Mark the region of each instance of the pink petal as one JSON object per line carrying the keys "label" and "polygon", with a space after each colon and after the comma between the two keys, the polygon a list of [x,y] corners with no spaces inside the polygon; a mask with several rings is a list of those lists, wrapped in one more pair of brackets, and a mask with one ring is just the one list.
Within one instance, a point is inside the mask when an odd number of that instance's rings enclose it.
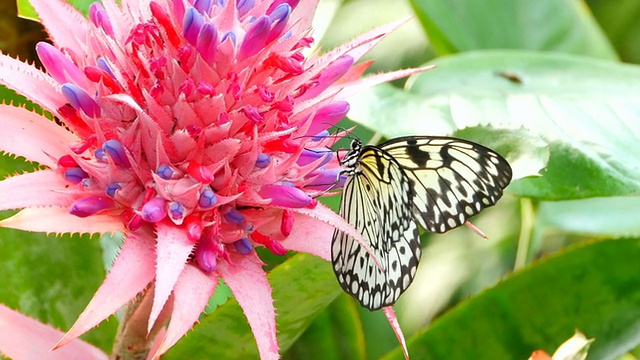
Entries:
{"label": "pink petal", "polygon": [[231,254],[231,263],[219,264],[219,273],[231,290],[244,312],[256,340],[261,360],[279,359],[276,334],[275,313],[271,291],[265,272],[262,268],[263,263],[253,251],[249,255]]}
{"label": "pink petal", "polygon": [[[361,244],[366,244],[360,232],[340,216],[324,205],[319,203],[314,209],[303,208],[299,209],[291,209],[295,212],[314,219],[318,224],[312,226],[317,227],[324,228],[323,223],[330,226],[324,230],[323,233],[314,235],[317,244],[303,244],[308,241],[305,239],[306,233],[304,229],[300,229],[300,224],[296,223],[291,235],[281,243],[286,246],[311,246],[309,253],[319,256],[329,261],[331,260],[330,249],[331,249],[330,240],[332,236],[332,228],[336,228],[351,236]],[[300,236],[296,236],[297,232],[301,232]],[[363,245],[367,248],[369,246]]]}
{"label": "pink petal", "polygon": [[87,33],[90,23],[81,13],[68,3],[62,0],[30,0],[49,36],[58,48],[69,48],[76,52],[81,53],[86,51],[88,35]]}
{"label": "pink petal", "polygon": [[27,231],[51,233],[64,234],[62,233],[77,234],[81,234],[85,233],[92,234],[97,234],[111,233],[124,230],[123,224],[117,217],[100,214],[85,218],[81,218],[70,214],[68,208],[54,207],[33,207],[23,209],[18,213],[6,219],[0,221],[0,227],[10,228]]}
{"label": "pink petal", "polygon": [[22,108],[5,105],[0,105],[0,145],[0,150],[16,155],[25,157],[28,161],[34,161],[50,167],[55,167],[59,157],[68,153],[69,145],[80,141],[77,137],[60,126],[40,115]]}
{"label": "pink petal", "polygon": [[70,187],[70,183],[63,178],[59,173],[51,170],[41,170],[30,173],[26,173],[14,176],[0,181],[0,197],[2,200],[0,203],[0,210],[14,209],[37,206],[56,206],[65,207],[70,205],[75,199],[69,191],[65,188]]}
{"label": "pink petal", "polygon": [[76,322],[66,334],[60,339],[54,348],[59,348],[89,330],[114,313],[138,294],[152,281],[155,275],[155,260],[153,256],[155,242],[152,232],[143,228],[132,234],[127,234],[122,248],[105,280]]}
{"label": "pink petal", "polygon": [[156,224],[157,241],[156,278],[156,287],[154,297],[154,301],[149,318],[148,329],[150,331],[174,288],[179,277],[186,265],[187,260],[192,251],[195,243],[189,239],[186,232],[182,228],[176,227],[172,222],[161,222]]}
{"label": "pink petal", "polygon": [[403,350],[404,355],[406,360],[409,360],[409,356],[407,347],[405,339],[402,330],[399,325],[398,321],[392,306],[389,306],[382,309],[390,324]]}
{"label": "pink petal", "polygon": [[46,109],[55,114],[58,108],[65,103],[64,97],[59,91],[60,85],[48,75],[34,67],[23,62],[2,54],[0,54],[0,73],[2,73],[2,77],[0,77],[0,83],[5,85],[20,94],[41,105]]}
{"label": "pink petal", "polygon": [[164,353],[189,331],[202,313],[208,303],[208,299],[212,294],[218,282],[217,275],[208,276],[199,269],[188,264],[184,269],[174,289],[173,311],[171,316],[171,320],[162,342],[158,349],[152,354],[155,359]]}
{"label": "pink petal", "polygon": [[108,356],[99,349],[87,343],[77,339],[71,342],[65,348],[54,351],[50,350],[63,333],[58,330],[0,304],[0,354],[14,359],[43,360],[61,360],[108,359]]}

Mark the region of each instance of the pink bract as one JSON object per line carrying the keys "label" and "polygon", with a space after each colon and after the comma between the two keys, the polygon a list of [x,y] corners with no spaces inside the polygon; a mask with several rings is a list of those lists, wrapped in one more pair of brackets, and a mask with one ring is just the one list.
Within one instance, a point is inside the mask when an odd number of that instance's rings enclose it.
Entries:
{"label": "pink bract", "polygon": [[309,26],[318,1],[252,1],[122,0],[120,6],[113,0],[92,4],[88,19],[62,0],[31,0],[54,44],[38,43],[37,52],[47,72],[0,54],[0,82],[37,103],[57,121],[19,107],[0,105],[0,150],[43,164],[44,169],[11,177],[0,182],[0,209],[23,209],[13,217],[0,221],[0,226],[31,231],[62,233],[125,233],[125,242],[106,279],[81,316],[57,346],[62,346],[88,330],[143,292],[154,289],[147,329],[151,332],[159,319],[172,319],[155,341],[154,356],[159,356],[181,338],[197,320],[221,277],[229,286],[245,313],[263,359],[279,358],[271,288],[253,247],[264,246],[279,256],[289,250],[304,251],[330,260],[330,240],[334,228],[362,237],[338,215],[315,201],[327,187],[327,174],[339,174],[339,165],[332,153],[309,153],[309,149],[325,149],[337,139],[326,131],[349,111],[345,99],[363,88],[425,70],[411,69],[359,79],[367,65],[353,65],[370,49],[403,21],[382,26],[326,54],[306,56],[304,51],[313,41]]}

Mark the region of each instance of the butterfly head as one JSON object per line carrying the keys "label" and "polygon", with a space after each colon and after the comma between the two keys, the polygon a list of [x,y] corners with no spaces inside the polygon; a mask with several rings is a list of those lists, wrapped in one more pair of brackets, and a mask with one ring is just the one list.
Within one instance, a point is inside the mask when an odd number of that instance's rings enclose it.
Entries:
{"label": "butterfly head", "polygon": [[359,158],[362,151],[362,142],[358,139],[353,139],[351,142],[350,147],[348,151],[345,155],[340,161],[340,165],[347,168],[353,169],[355,166]]}

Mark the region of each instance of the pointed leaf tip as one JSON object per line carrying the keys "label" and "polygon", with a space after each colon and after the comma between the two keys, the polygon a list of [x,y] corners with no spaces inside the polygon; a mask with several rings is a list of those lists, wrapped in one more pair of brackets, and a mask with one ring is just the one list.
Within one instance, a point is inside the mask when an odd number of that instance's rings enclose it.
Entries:
{"label": "pointed leaf tip", "polygon": [[401,346],[406,360],[409,360],[409,355],[407,346],[406,341],[392,306],[388,306],[383,308],[382,309],[390,324]]}

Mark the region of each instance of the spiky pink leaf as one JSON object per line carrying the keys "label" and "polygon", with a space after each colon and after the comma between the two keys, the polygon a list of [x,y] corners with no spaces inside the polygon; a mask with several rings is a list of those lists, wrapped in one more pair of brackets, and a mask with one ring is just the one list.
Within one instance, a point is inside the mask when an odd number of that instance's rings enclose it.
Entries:
{"label": "spiky pink leaf", "polygon": [[[330,51],[315,59],[310,59],[307,63],[307,69],[304,73],[289,84],[282,87],[283,92],[291,92],[305,82],[315,77],[336,60],[345,55],[349,55],[356,61],[359,59],[376,45],[388,34],[407,21],[405,20],[400,20],[376,28]],[[305,99],[304,94],[300,99]]]}
{"label": "spiky pink leaf", "polygon": [[67,190],[72,185],[67,181],[57,172],[50,170],[43,170],[30,173],[26,173],[14,176],[0,181],[0,210],[14,209],[27,207],[42,206],[56,206],[65,207],[70,205],[74,200],[73,191]]}
{"label": "spiky pink leaf", "polygon": [[399,324],[396,316],[392,306],[387,306],[382,309],[390,324],[403,350],[404,355],[406,360],[409,360],[409,355],[405,339],[401,328]]}
{"label": "spiky pink leaf", "polygon": [[276,336],[275,313],[271,292],[271,287],[267,279],[265,272],[262,268],[263,263],[254,252],[247,255],[231,254],[231,263],[219,264],[219,273],[231,290],[234,296],[243,310],[256,340],[260,356],[262,360],[278,359],[278,344]]}
{"label": "spiky pink leaf", "polygon": [[[63,95],[59,91],[60,85],[48,75],[28,64],[12,58],[3,54],[0,54],[0,84],[3,84],[20,94],[39,104],[49,111],[55,114],[57,112],[57,108],[65,103]],[[2,105],[3,107],[8,105]]]}
{"label": "spiky pink leaf", "polygon": [[153,356],[156,357],[164,353],[178,341],[181,337],[187,333],[198,319],[204,309],[218,282],[217,275],[213,274],[209,275],[204,274],[201,270],[191,265],[187,265],[184,269],[174,289],[173,311],[171,316],[171,320],[161,344]]}
{"label": "spiky pink leaf", "polygon": [[345,85],[344,84],[339,87],[341,89],[340,96],[347,99],[348,97],[361,92],[364,90],[380,84],[403,78],[426,71],[434,69],[436,65],[430,65],[424,67],[418,68],[406,69],[385,73],[378,74],[367,77]]}
{"label": "spiky pink leaf", "polygon": [[105,280],[76,322],[60,341],[56,344],[56,348],[60,347],[81,335],[107,318],[145,289],[155,276],[155,259],[153,255],[155,251],[155,240],[152,232],[143,228],[134,233],[127,234],[122,248]]}
{"label": "spiky pink leaf", "polygon": [[107,355],[99,349],[78,339],[71,342],[65,348],[52,351],[53,346],[63,333],[58,330],[0,304],[0,353],[10,358],[32,360],[61,360],[108,359]]}
{"label": "spiky pink leaf", "polygon": [[83,53],[86,48],[86,43],[88,36],[89,22],[81,13],[68,3],[62,0],[30,0],[49,36],[53,40],[57,47],[69,48],[78,53]]}
{"label": "spiky pink leaf", "polygon": [[182,229],[175,226],[169,222],[161,222],[156,224],[157,243],[156,246],[156,285],[152,309],[149,318],[148,329],[151,329],[164,306],[186,265],[187,260],[193,249],[194,242],[189,239],[186,232]]}
{"label": "spiky pink leaf", "polygon": [[124,230],[124,226],[118,218],[107,215],[94,215],[88,218],[81,218],[70,214],[68,208],[56,207],[34,207],[30,208],[25,208],[18,213],[6,219],[0,221],[0,227],[10,228],[27,231],[51,233],[66,234],[98,234],[111,233]]}
{"label": "spiky pink leaf", "polygon": [[[285,239],[280,242],[286,249],[313,254],[329,261],[331,259],[329,243],[334,230],[334,226],[326,222],[318,221],[316,217],[304,214],[294,213],[294,225],[291,229],[291,233]],[[280,224],[276,221],[272,221],[260,227],[260,230],[268,234],[277,234],[280,230]],[[313,213],[317,211],[311,210],[303,209]]]}
{"label": "spiky pink leaf", "polygon": [[69,145],[79,141],[76,136],[48,119],[26,109],[7,105],[0,105],[0,145],[0,150],[16,155],[25,157],[28,161],[34,161],[53,168],[59,158],[67,153]]}

